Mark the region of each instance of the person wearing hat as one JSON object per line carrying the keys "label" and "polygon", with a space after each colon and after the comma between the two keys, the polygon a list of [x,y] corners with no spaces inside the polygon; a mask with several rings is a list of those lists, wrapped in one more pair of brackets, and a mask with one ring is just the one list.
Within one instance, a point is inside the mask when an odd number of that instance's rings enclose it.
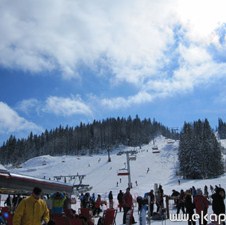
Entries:
{"label": "person wearing hat", "polygon": [[28,197],[24,198],[19,204],[15,211],[13,218],[13,225],[35,225],[48,224],[48,223],[50,219],[49,215],[49,211],[47,207],[46,202],[40,198],[42,192],[41,188],[37,187],[34,187],[32,194]]}

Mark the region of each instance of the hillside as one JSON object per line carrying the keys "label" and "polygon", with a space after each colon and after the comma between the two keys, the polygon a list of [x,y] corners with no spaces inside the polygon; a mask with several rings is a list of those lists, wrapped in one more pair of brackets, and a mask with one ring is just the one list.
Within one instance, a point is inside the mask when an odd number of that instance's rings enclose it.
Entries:
{"label": "hillside", "polygon": [[[137,152],[135,161],[130,161],[131,175],[131,180],[133,184],[132,193],[142,195],[153,187],[155,183],[161,184],[165,190],[166,193],[170,194],[173,189],[186,189],[194,185],[203,188],[203,180],[181,180],[181,184],[178,188],[178,179],[181,179],[175,175],[177,162],[177,156],[178,142],[170,141],[162,136],[160,136],[154,140],[160,151],[160,153],[152,153],[153,142],[138,148],[121,147],[111,152],[111,162],[108,162],[108,158],[107,153],[105,154],[89,156],[62,156],[54,157],[47,155],[34,158],[27,161],[21,165],[21,168],[17,168],[7,167],[12,172],[33,176],[41,178],[51,179],[55,176],[64,175],[85,175],[83,182],[83,184],[88,184],[93,187],[91,192],[98,193],[108,193],[111,189],[115,195],[116,195],[120,189],[125,190],[128,184],[128,176],[118,176],[117,173],[119,169],[125,168],[126,160],[126,154],[117,155],[118,152],[123,151],[136,150]],[[226,177],[224,176],[219,177],[221,178],[205,180],[205,184],[210,185],[219,184],[223,185],[226,184]],[[74,182],[74,180],[70,181],[68,179],[67,182]],[[76,185],[79,181],[75,180]],[[148,168],[151,170],[147,173]],[[136,180],[138,185],[135,185]]]}
{"label": "hillside", "polygon": [[[34,158],[27,161],[21,165],[21,168],[13,168],[10,166],[6,167],[12,172],[33,176],[41,178],[51,179],[55,176],[64,175],[77,175],[75,174],[85,175],[83,182],[83,184],[88,184],[94,188],[89,192],[103,195],[101,199],[106,199],[110,190],[113,192],[114,198],[114,207],[117,207],[117,202],[116,198],[119,190],[125,190],[128,183],[128,177],[124,176],[118,177],[117,173],[119,169],[125,168],[126,158],[126,154],[117,154],[122,151],[136,150],[137,152],[135,161],[130,161],[131,173],[131,178],[133,185],[131,192],[134,198],[134,199],[139,195],[143,196],[145,192],[147,192],[154,188],[154,183],[162,184],[165,194],[170,195],[172,192],[172,188],[178,190],[183,189],[185,190],[193,186],[198,188],[202,188],[206,185],[221,185],[222,187],[226,187],[226,176],[224,175],[216,179],[200,180],[184,180],[176,176],[175,174],[177,162],[177,156],[178,142],[164,138],[163,136],[160,136],[155,139],[155,146],[158,146],[160,153],[152,153],[153,142],[138,148],[133,148],[121,147],[111,152],[111,162],[108,162],[108,155],[106,154],[89,156],[82,156],[78,157],[74,156],[62,156],[54,157],[47,155]],[[116,224],[121,224],[122,220],[122,213],[118,212]],[[134,214],[136,222],[139,220],[136,206]],[[176,213],[171,201],[170,206],[170,213]],[[226,140],[221,141],[222,146],[226,147]],[[166,224],[174,224],[175,222],[168,220]],[[80,207],[78,203],[75,207],[76,211]],[[152,223],[162,223],[159,221],[152,221]],[[182,184],[178,185],[178,180],[179,178]],[[75,180],[75,185],[78,184],[79,180]],[[187,222],[180,222],[180,224],[187,224]],[[211,206],[208,213],[212,212]],[[66,181],[73,183],[74,180]],[[138,186],[135,185],[135,181],[137,181]],[[148,168],[151,170],[147,173]]]}

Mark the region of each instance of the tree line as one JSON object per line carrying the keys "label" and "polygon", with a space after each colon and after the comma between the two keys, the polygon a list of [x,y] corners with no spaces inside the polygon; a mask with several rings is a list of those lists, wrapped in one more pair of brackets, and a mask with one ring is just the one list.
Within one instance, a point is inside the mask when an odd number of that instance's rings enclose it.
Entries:
{"label": "tree line", "polygon": [[54,156],[59,155],[89,155],[102,153],[112,149],[120,145],[132,146],[136,147],[148,143],[157,136],[161,134],[168,138],[177,139],[179,138],[179,134],[174,130],[168,128],[153,119],[145,119],[141,120],[137,115],[133,120],[130,115],[127,119],[123,118],[110,118],[100,121],[93,120],[93,123],[88,124],[80,123],[80,126],[73,127],[65,126],[67,127],[60,126],[57,128],[49,131],[47,130],[39,135],[34,134],[31,132],[27,138],[18,139],[14,136],[10,136],[0,149],[0,163],[4,165],[11,163],[15,165],[19,164],[31,158],[43,155],[50,155]]}

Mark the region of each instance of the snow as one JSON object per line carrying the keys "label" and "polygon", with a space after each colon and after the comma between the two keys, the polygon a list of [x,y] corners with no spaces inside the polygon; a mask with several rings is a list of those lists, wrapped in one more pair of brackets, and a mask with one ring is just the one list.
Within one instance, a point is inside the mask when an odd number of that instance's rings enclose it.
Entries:
{"label": "snow", "polygon": [[[171,195],[173,189],[179,190],[183,189],[186,190],[193,186],[203,189],[205,185],[210,186],[220,185],[225,188],[226,180],[226,176],[224,175],[218,178],[203,180],[184,180],[176,176],[177,160],[178,141],[173,142],[160,135],[155,140],[154,144],[152,142],[147,145],[135,148],[129,147],[121,147],[110,152],[111,162],[108,162],[108,153],[90,156],[57,156],[55,157],[47,155],[34,158],[27,161],[21,165],[21,168],[13,168],[9,166],[7,167],[10,172],[32,176],[40,178],[53,179],[54,176],[67,175],[86,175],[82,182],[84,184],[88,184],[93,187],[90,193],[101,194],[102,198],[106,198],[110,190],[113,192],[115,205],[117,208],[117,202],[116,198],[119,190],[125,191],[128,185],[128,176],[118,176],[116,172],[120,169],[125,168],[126,162],[126,154],[118,155],[116,154],[120,151],[125,151],[136,150],[137,152],[135,161],[130,161],[131,179],[133,186],[131,193],[135,199],[138,195],[143,196],[147,192],[154,188],[155,183],[163,185],[164,194]],[[118,212],[116,224],[122,224],[122,212]],[[161,153],[152,153],[152,146],[157,146]],[[139,222],[137,207],[135,207],[135,213],[134,211],[135,220]],[[152,223],[161,224],[161,221],[152,221]],[[226,146],[226,141],[222,141],[222,146]],[[170,205],[170,213],[175,212]],[[173,224],[174,222],[167,220],[167,224]],[[75,180],[75,184],[79,184],[79,180]],[[179,222],[179,224],[187,224],[187,222]],[[212,210],[210,206],[209,211],[211,214]],[[178,179],[180,179],[180,186],[178,183]],[[147,173],[148,168],[151,170]],[[136,180],[138,185],[135,185]]]}
{"label": "snow", "polygon": [[6,168],[2,165],[0,163],[0,172],[8,172]]}

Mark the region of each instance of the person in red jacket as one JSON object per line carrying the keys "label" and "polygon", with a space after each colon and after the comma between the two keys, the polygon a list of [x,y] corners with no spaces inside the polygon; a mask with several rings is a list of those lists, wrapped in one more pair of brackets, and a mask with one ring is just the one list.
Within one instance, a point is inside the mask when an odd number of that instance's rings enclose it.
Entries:
{"label": "person in red jacket", "polygon": [[95,202],[94,207],[93,215],[95,216],[95,215],[99,216],[99,214],[102,210],[101,211],[101,207],[104,203],[106,205],[107,204],[106,201],[102,201],[101,197],[102,196],[98,194],[98,196]]}
{"label": "person in red jacket", "polygon": [[[130,188],[128,188],[127,187],[126,192],[123,196],[122,202],[123,206],[123,224],[126,224],[126,217],[129,210],[133,210],[133,200],[132,196],[130,192]],[[135,221],[133,215],[132,218],[132,222],[134,225]]]}
{"label": "person in red jacket", "polygon": [[199,215],[199,225],[206,225],[208,221],[206,221],[204,217],[207,213],[208,207],[208,200],[203,196],[202,191],[201,189],[197,189],[197,194],[194,198],[194,202],[197,215],[198,213]]}

